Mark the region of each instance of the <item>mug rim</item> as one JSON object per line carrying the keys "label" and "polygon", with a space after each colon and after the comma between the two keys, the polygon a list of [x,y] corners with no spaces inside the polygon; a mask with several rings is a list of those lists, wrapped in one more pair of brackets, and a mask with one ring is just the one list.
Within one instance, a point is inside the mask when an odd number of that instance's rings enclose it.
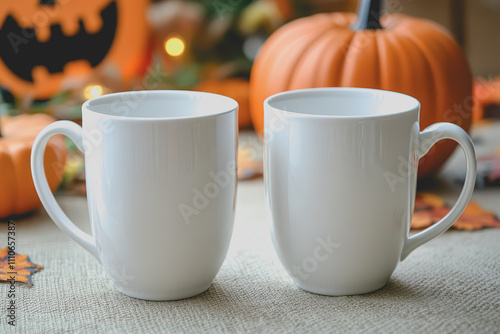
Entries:
{"label": "mug rim", "polygon": [[[82,104],[82,116],[85,111],[98,115],[103,118],[119,120],[148,121],[168,121],[208,118],[222,116],[222,115],[237,111],[239,107],[237,101],[232,98],[219,94],[205,92],[185,90],[137,90],[133,91],[129,91],[112,93],[89,99]],[[146,117],[122,115],[117,115],[95,110],[95,105],[110,105],[116,99],[126,96],[132,96],[134,95],[145,94],[146,96],[145,100],[164,95],[189,96],[191,99],[203,96],[215,98],[220,100],[224,100],[230,105],[223,109],[219,103],[215,111],[210,111],[210,113],[201,115],[164,116]]]}
{"label": "mug rim", "polygon": [[[355,119],[355,120],[364,119],[377,118],[378,119],[408,114],[420,110],[420,102],[415,98],[409,95],[393,91],[378,89],[355,87],[321,87],[317,88],[312,88],[292,90],[279,93],[272,95],[265,99],[264,104],[264,108],[269,108],[283,113],[289,116],[310,118],[331,119],[342,119],[346,120]],[[287,97],[294,97],[296,98],[303,94],[307,96],[312,93],[324,93],[326,97],[328,93],[333,92],[349,92],[379,94],[397,96],[402,97],[414,104],[408,108],[402,108],[398,111],[381,114],[347,115],[340,115],[318,114],[289,110],[285,110],[272,105],[273,100],[280,99]]]}

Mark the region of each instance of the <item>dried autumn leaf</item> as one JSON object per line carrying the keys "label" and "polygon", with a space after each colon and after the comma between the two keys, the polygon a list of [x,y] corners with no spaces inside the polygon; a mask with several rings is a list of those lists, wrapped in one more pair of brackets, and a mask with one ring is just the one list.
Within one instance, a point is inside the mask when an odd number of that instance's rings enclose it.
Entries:
{"label": "dried autumn leaf", "polygon": [[[442,209],[445,207],[445,203],[443,199],[436,195],[428,193],[417,193],[415,201],[414,214],[411,223],[411,229],[422,229],[430,226],[434,223],[440,219],[442,213]],[[436,216],[438,217],[436,220]]]}
{"label": "dried autumn leaf", "polygon": [[[437,222],[448,213],[450,209],[440,197],[436,195],[425,193],[420,193],[416,195],[415,210],[411,224],[411,229],[420,229],[428,227]],[[493,212],[486,211],[478,204],[471,201],[461,216],[452,227],[461,230],[475,230],[485,228],[500,228],[500,222]]]}
{"label": "dried autumn leaf", "polygon": [[11,255],[9,258],[9,247],[5,247],[0,249],[0,282],[4,283],[11,282],[11,277],[14,276],[15,282],[27,284],[30,288],[33,284],[31,279],[31,275],[43,269],[43,267],[35,264],[31,263],[28,255],[24,255],[16,254],[12,257]]}
{"label": "dried autumn leaf", "polygon": [[416,197],[415,204],[415,212],[424,210],[425,209],[437,207],[445,207],[445,201],[440,197],[434,194],[426,193],[418,193]]}
{"label": "dried autumn leaf", "polygon": [[467,207],[464,212],[459,219],[453,226],[454,228],[464,230],[474,230],[484,228],[500,228],[500,222],[497,218],[493,212],[486,211],[480,206],[477,203],[471,202]]}

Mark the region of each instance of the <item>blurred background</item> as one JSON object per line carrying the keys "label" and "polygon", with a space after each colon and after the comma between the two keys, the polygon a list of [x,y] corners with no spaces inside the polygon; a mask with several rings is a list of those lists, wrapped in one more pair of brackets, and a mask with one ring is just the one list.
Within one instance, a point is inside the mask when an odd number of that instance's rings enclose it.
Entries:
{"label": "blurred background", "polygon": [[[56,119],[68,119],[81,123],[81,103],[87,99],[119,91],[151,89],[186,89],[213,92],[233,97],[240,104],[239,119],[240,132],[239,179],[259,177],[262,172],[261,142],[258,135],[262,130],[262,97],[285,89],[340,85],[388,89],[392,86],[361,81],[359,74],[346,70],[349,59],[357,58],[345,49],[313,53],[315,40],[326,34],[331,34],[332,45],[346,30],[355,35],[351,44],[372,38],[374,20],[381,16],[379,28],[395,36],[414,36],[428,69],[404,67],[397,69],[404,78],[401,91],[423,100],[423,123],[452,120],[470,132],[471,122],[487,122],[500,117],[500,0],[395,0],[381,1],[323,0],[163,0],[22,0],[1,3],[0,8],[0,138],[0,217],[16,216],[32,211],[40,205],[32,184],[29,168],[29,152],[35,136],[45,126]],[[47,172],[52,188],[69,193],[85,194],[83,157],[69,140],[55,137],[50,144],[46,159]],[[422,166],[421,180],[435,175],[453,151],[454,145],[445,144]],[[347,59],[331,76],[344,76],[337,81],[315,81],[300,72],[335,63],[338,54]],[[372,70],[383,76],[382,70],[369,64],[391,55],[390,48],[375,50],[358,45],[365,58],[357,60],[369,78]],[[484,179],[491,183],[498,182],[498,149],[487,156]],[[276,49],[297,42],[296,51],[303,47],[301,54],[309,53],[307,62],[291,64],[294,55],[276,55]],[[364,19],[369,26],[352,32],[350,27],[356,22],[355,12],[362,7],[373,15]],[[288,76],[295,75],[285,86],[281,85],[275,79]],[[397,55],[402,63],[411,56],[402,51]],[[441,107],[432,107],[432,100],[443,98]],[[432,86],[424,80],[434,80],[435,92],[424,86]],[[265,77],[266,66],[276,74]],[[400,40],[398,48],[405,49],[406,42]],[[457,116],[450,119],[449,108]]]}
{"label": "blurred background", "polygon": [[442,25],[448,29],[459,43],[465,52],[470,63],[472,71],[475,76],[480,76],[487,78],[500,75],[500,63],[499,59],[500,51],[500,20],[498,20],[500,13],[500,1],[495,0],[401,0],[402,7],[402,12],[407,14],[432,20]]}

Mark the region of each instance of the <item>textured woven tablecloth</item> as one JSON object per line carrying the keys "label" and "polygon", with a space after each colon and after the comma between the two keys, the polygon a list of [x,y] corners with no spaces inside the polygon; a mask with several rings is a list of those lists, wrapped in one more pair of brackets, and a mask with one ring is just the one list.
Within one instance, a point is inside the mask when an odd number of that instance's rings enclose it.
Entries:
{"label": "textured woven tablecloth", "polygon": [[[382,289],[373,293],[359,296],[335,297],[320,296],[303,291],[294,286],[275,256],[264,212],[264,194],[262,178],[257,180],[240,182],[234,232],[227,258],[209,291],[194,298],[171,302],[152,302],[130,298],[116,291],[96,260],[57,228],[42,210],[30,218],[16,222],[17,251],[21,254],[29,254],[33,262],[45,266],[44,270],[34,275],[32,288],[18,286],[16,290],[17,326],[13,329],[6,321],[7,285],[0,285],[0,294],[5,302],[0,311],[0,333],[148,333],[152,332],[179,333],[208,333],[212,332],[271,333],[297,332],[304,333],[336,332],[423,333],[500,333],[500,228],[469,232],[451,230],[414,251],[396,270],[388,284]],[[457,196],[461,186],[452,181],[462,173],[464,164],[461,152],[456,152],[433,188],[427,191],[436,192],[452,203]],[[86,202],[83,197],[58,197],[59,202],[68,215],[85,231],[90,232]],[[473,198],[486,208],[500,214],[500,188],[492,187],[475,191]],[[7,238],[7,223],[0,223],[0,246],[5,246]],[[496,136],[488,138],[492,144],[500,142],[500,131],[489,131]]]}
{"label": "textured woven tablecloth", "polygon": [[[463,332],[500,333],[500,230],[486,230],[470,232],[450,231],[418,249],[406,260],[400,264],[385,288],[367,295],[342,297],[320,296],[303,291],[294,286],[275,257],[264,216],[262,180],[240,182],[234,234],[227,259],[209,290],[198,297],[174,302],[149,302],[128,297],[116,291],[98,263],[89,254],[63,234],[42,211],[35,216],[17,223],[17,243],[20,253],[29,254],[32,261],[45,267],[43,271],[35,275],[33,288],[18,287],[16,299],[18,304],[16,332],[36,333],[85,332],[101,333],[182,332],[266,332],[270,333],[293,332],[392,332],[396,333]],[[78,197],[62,197],[58,200],[67,213],[84,229],[89,231],[88,218],[85,199]],[[0,333],[13,331],[2,314]],[[0,285],[0,293],[6,302],[7,285]],[[2,242],[6,237],[6,226],[0,225]]]}

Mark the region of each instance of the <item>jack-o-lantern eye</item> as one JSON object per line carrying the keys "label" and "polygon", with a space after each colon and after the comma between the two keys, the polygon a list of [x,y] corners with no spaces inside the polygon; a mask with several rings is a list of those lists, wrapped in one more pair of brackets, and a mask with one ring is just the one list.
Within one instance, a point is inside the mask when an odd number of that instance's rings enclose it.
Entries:
{"label": "jack-o-lantern eye", "polygon": [[[0,58],[10,70],[18,77],[29,82],[33,82],[33,72],[36,67],[40,66],[45,68],[47,72],[51,74],[63,72],[66,64],[78,60],[86,60],[92,68],[97,66],[107,54],[113,42],[117,26],[117,3],[113,1],[99,13],[102,24],[101,29],[95,33],[88,33],[83,21],[78,22],[79,27],[77,33],[71,36],[66,36],[60,24],[50,24],[50,36],[47,41],[41,42],[36,38],[31,38],[26,44],[20,36],[31,35],[36,35],[36,27],[23,28],[16,18],[11,15],[7,16],[0,30],[0,45],[9,46],[0,48]],[[40,0],[40,5],[54,5],[54,0]]]}

